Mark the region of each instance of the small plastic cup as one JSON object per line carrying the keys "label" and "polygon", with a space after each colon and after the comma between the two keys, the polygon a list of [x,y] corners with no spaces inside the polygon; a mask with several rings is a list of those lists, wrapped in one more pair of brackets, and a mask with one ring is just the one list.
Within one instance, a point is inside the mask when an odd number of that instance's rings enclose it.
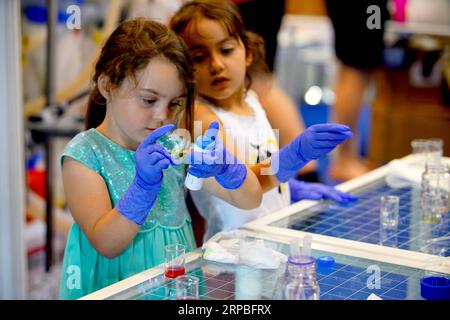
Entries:
{"label": "small plastic cup", "polygon": [[399,222],[399,197],[395,196],[382,196],[380,199],[380,222],[382,227],[387,228],[393,227],[397,227]]}
{"label": "small plastic cup", "polygon": [[176,284],[176,300],[199,300],[199,278],[194,276],[188,275],[178,276],[175,280]]}
{"label": "small plastic cup", "polygon": [[185,274],[186,273],[185,266],[185,251],[186,247],[181,244],[171,244],[165,246],[165,276],[168,278],[176,278]]}

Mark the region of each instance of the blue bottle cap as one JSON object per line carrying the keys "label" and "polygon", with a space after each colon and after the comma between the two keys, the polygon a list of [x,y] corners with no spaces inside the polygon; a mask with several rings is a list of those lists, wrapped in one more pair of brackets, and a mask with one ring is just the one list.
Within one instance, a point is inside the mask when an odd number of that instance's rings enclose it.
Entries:
{"label": "blue bottle cap", "polygon": [[450,300],[450,278],[434,276],[426,277],[420,279],[421,291],[421,295],[424,299],[431,300]]}
{"label": "blue bottle cap", "polygon": [[200,136],[196,139],[195,143],[197,146],[204,150],[212,149],[215,143],[215,139],[211,139],[210,137],[206,136]]}
{"label": "blue bottle cap", "polygon": [[318,258],[317,257],[316,261],[318,268],[332,268],[334,265],[335,261],[333,257],[331,256],[322,256]]}

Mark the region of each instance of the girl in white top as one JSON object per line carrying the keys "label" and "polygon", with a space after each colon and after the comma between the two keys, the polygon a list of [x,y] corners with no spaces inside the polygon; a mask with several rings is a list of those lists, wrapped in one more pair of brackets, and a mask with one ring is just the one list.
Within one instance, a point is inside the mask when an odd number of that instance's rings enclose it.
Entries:
{"label": "girl in white top", "polygon": [[[278,172],[272,172],[271,155],[278,150],[278,140],[255,93],[247,90],[251,83],[250,72],[264,69],[264,42],[258,35],[245,31],[237,6],[228,1],[218,0],[194,0],[184,5],[171,19],[171,28],[184,39],[190,50],[196,73],[197,90],[200,96],[195,106],[195,120],[202,122],[202,131],[206,131],[209,123],[218,120],[221,129],[219,135],[228,150],[255,172],[265,192],[261,206],[253,210],[242,210],[228,204],[218,198],[200,191],[192,192],[192,197],[200,213],[207,221],[207,230],[204,240],[208,239],[218,231],[235,229],[249,221],[289,205],[290,201],[290,189],[293,194],[305,198],[319,199],[333,194],[336,199],[342,199],[349,195],[320,184],[308,184],[298,181],[289,181],[290,187],[285,183],[279,183],[295,175],[298,170],[312,158],[305,156],[307,152],[284,152],[290,157],[279,157],[280,167],[288,163],[293,165],[284,170],[283,180],[278,181]],[[301,151],[300,140],[307,144],[311,143],[317,157],[326,153],[349,137],[350,135],[328,130],[328,125],[321,125],[327,128],[319,134],[310,130],[302,139],[298,139],[303,133],[287,146]],[[327,148],[322,147],[326,139]],[[323,139],[322,133],[328,138]]]}
{"label": "girl in white top", "polygon": [[[258,164],[270,158],[271,154],[278,151],[278,140],[254,91],[248,91],[245,95],[244,101],[249,108],[249,115],[243,115],[227,111],[219,107],[213,105],[204,99],[199,99],[199,103],[213,112],[220,122],[222,129],[225,133],[227,145],[233,145],[236,153],[245,164],[249,166]],[[260,207],[252,210],[243,210],[233,206],[224,201],[201,190],[191,192],[192,198],[200,213],[207,220],[207,229],[204,238],[208,239],[216,233],[223,230],[230,230],[235,229],[248,222],[264,215],[278,210],[290,204],[290,195],[288,183],[281,183],[279,186],[265,192]]]}

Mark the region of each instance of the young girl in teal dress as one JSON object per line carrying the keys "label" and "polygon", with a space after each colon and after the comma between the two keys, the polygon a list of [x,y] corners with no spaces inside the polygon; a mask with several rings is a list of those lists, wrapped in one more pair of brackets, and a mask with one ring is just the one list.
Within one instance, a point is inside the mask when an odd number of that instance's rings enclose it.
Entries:
{"label": "young girl in teal dress", "polygon": [[[62,174],[67,203],[75,221],[68,236],[61,276],[60,299],[75,299],[105,287],[163,262],[164,245],[174,243],[183,243],[188,251],[196,248],[189,214],[184,199],[185,194],[184,185],[186,166],[175,163],[165,149],[155,141],[176,127],[191,129],[194,95],[194,75],[187,48],[178,36],[159,23],[143,19],[122,22],[105,43],[95,67],[94,87],[90,96],[86,118],[87,130],[74,137],[66,147],[61,157]],[[249,209],[258,207],[261,201],[262,189],[255,174],[239,161],[235,161],[230,164],[197,162],[189,166],[189,172],[205,179],[202,189],[240,208]],[[234,157],[222,147],[220,155],[227,158]]]}

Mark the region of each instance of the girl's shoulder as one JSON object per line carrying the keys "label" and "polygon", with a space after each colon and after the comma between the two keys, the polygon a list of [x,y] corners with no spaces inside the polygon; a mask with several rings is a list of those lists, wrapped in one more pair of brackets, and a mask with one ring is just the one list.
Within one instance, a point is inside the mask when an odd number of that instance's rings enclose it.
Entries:
{"label": "girl's shoulder", "polygon": [[69,141],[65,147],[63,152],[60,157],[61,167],[62,167],[64,157],[68,156],[84,164],[95,171],[95,172],[99,172],[98,154],[98,150],[101,150],[102,146],[104,143],[102,140],[101,134],[97,132],[94,128],[87,130],[79,133]]}
{"label": "girl's shoulder", "polygon": [[195,103],[195,112],[197,115],[210,114],[214,114],[213,110],[216,108],[218,108],[207,100],[200,96],[196,98]]}
{"label": "girl's shoulder", "polygon": [[69,141],[65,147],[64,152],[77,152],[86,148],[91,149],[98,145],[102,144],[102,141],[98,138],[100,138],[100,134],[94,128],[84,131],[80,132]]}
{"label": "girl's shoulder", "polygon": [[[196,111],[198,111],[198,113],[212,113],[210,114],[219,113],[225,113],[229,112],[217,106],[200,96],[196,100]],[[252,106],[255,105],[261,106],[261,103],[258,95],[254,90],[250,89],[248,90],[247,90],[245,94],[245,98],[246,102],[251,104]]]}
{"label": "girl's shoulder", "polygon": [[218,112],[220,112],[220,108],[215,107],[210,103],[207,101],[203,99],[197,99],[195,103],[195,120],[197,121],[201,121],[202,123],[202,132],[204,132],[208,127],[210,123],[214,121],[218,121],[222,128],[223,124],[219,115]]}
{"label": "girl's shoulder", "polygon": [[257,93],[250,89],[246,92],[245,100],[252,109],[254,112],[256,116],[266,118],[268,118]]}
{"label": "girl's shoulder", "polygon": [[251,89],[248,89],[246,92],[246,99],[249,99],[257,101],[259,104],[260,102],[259,97],[257,93],[255,93],[257,92]]}

